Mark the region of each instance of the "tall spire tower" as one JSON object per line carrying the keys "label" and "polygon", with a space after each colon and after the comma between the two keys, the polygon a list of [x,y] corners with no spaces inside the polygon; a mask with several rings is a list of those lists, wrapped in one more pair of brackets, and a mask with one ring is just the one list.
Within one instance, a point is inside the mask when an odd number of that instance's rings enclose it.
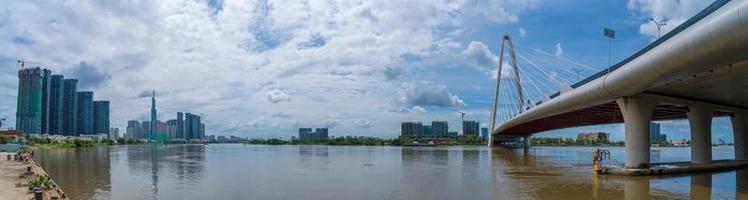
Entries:
{"label": "tall spire tower", "polygon": [[155,90],[153,90],[152,97],[151,115],[150,126],[149,138],[154,139],[156,135],[156,131],[157,115],[155,100]]}

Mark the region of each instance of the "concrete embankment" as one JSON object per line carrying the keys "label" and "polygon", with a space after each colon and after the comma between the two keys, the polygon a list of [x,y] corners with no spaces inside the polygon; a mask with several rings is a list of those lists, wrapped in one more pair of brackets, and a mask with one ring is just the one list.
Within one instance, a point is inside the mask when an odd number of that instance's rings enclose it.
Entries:
{"label": "concrete embankment", "polygon": [[720,171],[731,170],[748,167],[748,161],[722,160],[716,160],[709,164],[692,164],[688,162],[655,163],[652,167],[643,169],[628,169],[620,167],[604,167],[601,171],[602,174],[620,175],[629,176],[653,176],[666,175],[687,174]]}
{"label": "concrete embankment", "polygon": [[[41,176],[49,176],[32,158],[27,161],[21,161],[13,160],[13,153],[0,153],[0,195],[1,199],[34,199],[34,194],[28,191],[27,187],[22,186],[22,184]],[[43,197],[46,199],[66,199],[64,192],[52,180],[51,189],[44,192]],[[11,155],[11,160],[7,160],[7,155]]]}

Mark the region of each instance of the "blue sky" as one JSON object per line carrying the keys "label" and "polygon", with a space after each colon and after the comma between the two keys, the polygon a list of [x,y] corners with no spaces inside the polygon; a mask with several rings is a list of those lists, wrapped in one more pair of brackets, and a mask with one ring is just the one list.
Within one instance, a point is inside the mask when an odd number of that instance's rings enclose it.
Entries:
{"label": "blue sky", "polygon": [[[112,100],[112,126],[123,128],[129,119],[146,120],[150,102],[146,91],[156,90],[161,121],[175,117],[177,111],[203,113],[208,134],[289,138],[300,127],[331,127],[331,135],[367,135],[395,138],[401,121],[449,120],[451,129],[460,129],[459,116],[454,109],[470,112],[465,118],[485,124],[488,120],[498,44],[503,33],[511,34],[523,54],[548,53],[546,67],[564,68],[553,65],[563,58],[599,69],[607,65],[607,41],[602,35],[602,27],[610,27],[618,32],[613,43],[612,61],[622,60],[652,41],[658,34],[650,16],[667,23],[663,31],[668,31],[711,3],[696,0],[560,1],[512,0],[482,1],[473,0],[441,1],[312,1],[280,0],[276,1],[167,0],[161,1],[86,2],[76,1],[39,2],[12,2],[0,9],[0,47],[8,50],[0,53],[0,116],[14,122],[17,81],[15,60],[21,58],[41,62],[56,73],[80,79],[83,89],[96,91],[95,98]],[[612,139],[622,139],[622,125],[608,125],[552,131],[539,136],[570,136],[582,131],[605,131],[613,133]],[[663,130],[673,140],[688,136],[687,124],[682,121],[664,122]],[[715,119],[714,138],[732,139],[729,120]],[[593,70],[581,71],[581,76],[589,76]],[[576,79],[567,73],[559,78]]]}

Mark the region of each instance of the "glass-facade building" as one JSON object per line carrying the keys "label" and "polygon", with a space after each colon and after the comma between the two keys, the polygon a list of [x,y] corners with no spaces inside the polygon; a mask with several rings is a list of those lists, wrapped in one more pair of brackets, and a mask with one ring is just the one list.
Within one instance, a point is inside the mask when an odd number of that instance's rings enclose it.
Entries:
{"label": "glass-facade building", "polygon": [[49,91],[49,107],[48,130],[48,134],[55,135],[63,135],[63,106],[64,98],[63,100],[64,86],[64,79],[63,75],[52,75],[49,79],[48,83],[50,84]]}
{"label": "glass-facade building", "polygon": [[77,122],[78,126],[77,129],[79,134],[90,135],[95,134],[94,129],[94,111],[93,96],[93,92],[87,91],[83,91],[81,92],[77,92]]}
{"label": "glass-facade building", "polygon": [[19,80],[19,84],[17,100],[16,125],[16,129],[28,134],[38,134],[42,133],[42,112],[43,85],[45,77],[45,73],[49,70],[42,69],[37,67],[38,68],[28,68],[19,70],[18,74]]}
{"label": "glass-facade building", "polygon": [[77,79],[63,79],[63,100],[62,119],[63,123],[62,125],[63,131],[63,135],[72,136],[79,136],[77,128],[78,125],[77,120]]}
{"label": "glass-facade building", "polygon": [[93,117],[94,125],[94,133],[98,134],[107,133],[110,131],[110,111],[109,113],[110,106],[110,102],[108,101],[94,101],[93,104],[93,113],[94,119]]}
{"label": "glass-facade building", "polygon": [[97,131],[95,124],[95,113],[93,97],[93,92],[78,92],[77,87],[78,83],[78,79],[65,79],[63,75],[53,75],[50,70],[38,67],[34,68],[25,68],[18,71],[19,83],[16,116],[16,129],[27,134],[41,134],[75,136],[82,134],[109,133],[109,104],[107,101],[105,110],[106,116],[100,124],[104,124],[107,126]]}
{"label": "glass-facade building", "polygon": [[185,139],[189,140],[194,139],[202,139],[201,136],[201,121],[200,116],[193,114],[189,113],[185,113]]}

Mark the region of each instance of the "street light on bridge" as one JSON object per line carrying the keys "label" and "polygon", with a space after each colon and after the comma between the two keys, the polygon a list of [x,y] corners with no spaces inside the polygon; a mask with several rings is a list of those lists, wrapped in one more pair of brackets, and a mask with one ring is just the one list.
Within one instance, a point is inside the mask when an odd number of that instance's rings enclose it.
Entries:
{"label": "street light on bridge", "polygon": [[658,33],[658,38],[662,37],[661,36],[661,27],[667,25],[667,23],[663,21],[661,22],[656,21],[654,18],[650,18],[651,21],[654,22],[657,27]]}

